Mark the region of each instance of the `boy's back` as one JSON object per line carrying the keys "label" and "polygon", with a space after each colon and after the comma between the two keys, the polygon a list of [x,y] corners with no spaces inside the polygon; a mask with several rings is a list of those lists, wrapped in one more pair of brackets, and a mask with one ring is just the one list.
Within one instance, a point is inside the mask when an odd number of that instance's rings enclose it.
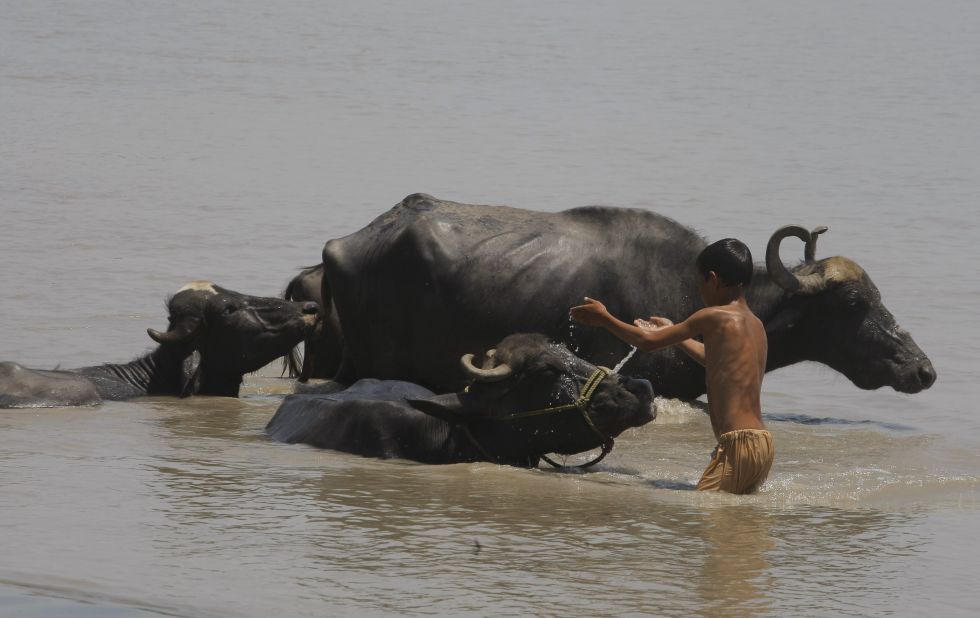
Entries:
{"label": "boy's back", "polygon": [[704,340],[706,383],[712,427],[716,436],[738,429],[762,429],[760,392],[766,365],[767,351],[767,340],[763,324],[749,309],[745,303],[737,301],[728,305],[711,307],[701,310],[705,317],[702,335]]}

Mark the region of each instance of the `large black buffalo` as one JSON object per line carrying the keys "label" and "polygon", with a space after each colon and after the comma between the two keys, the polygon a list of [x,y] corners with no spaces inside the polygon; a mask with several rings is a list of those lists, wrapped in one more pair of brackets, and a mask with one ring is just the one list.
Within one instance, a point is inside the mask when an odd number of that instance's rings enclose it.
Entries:
{"label": "large black buffalo", "polygon": [[[323,250],[321,304],[338,319],[330,338],[343,342],[343,357],[335,369],[337,380],[349,383],[361,377],[409,380],[443,392],[458,390],[466,380],[455,359],[468,350],[482,348],[517,330],[543,332],[595,364],[613,365],[627,353],[627,346],[601,330],[572,326],[567,310],[587,296],[603,299],[612,313],[625,317],[662,315],[679,322],[702,306],[696,284],[695,256],[708,244],[700,235],[668,218],[645,210],[585,206],[551,214],[500,206],[465,205],[415,193],[356,233],[327,242]],[[809,231],[796,225],[780,228],[768,242],[765,266],[758,266],[747,294],[750,305],[766,326],[769,343],[767,371],[802,361],[817,361],[836,369],[863,390],[888,386],[913,394],[931,386],[937,376],[928,358],[882,303],[878,289],[860,266],[844,256],[815,260],[816,238],[825,228]],[[659,395],[693,398],[705,393],[703,368],[675,349],[636,354],[625,367],[628,373],[650,379]],[[805,241],[804,262],[788,269],[779,258],[780,243],[790,235]]]}
{"label": "large black buffalo", "polygon": [[195,394],[237,397],[244,374],[254,371],[284,355],[313,331],[317,321],[318,307],[314,302],[290,302],[280,299],[249,296],[225,289],[206,281],[197,281],[184,286],[168,301],[169,327],[165,333],[148,328],[149,336],[160,345],[155,350],[127,364],[107,364],[70,370],[35,370],[8,362],[0,363],[0,407],[43,407],[93,405],[105,400],[122,400],[145,395],[165,395],[184,396]]}
{"label": "large black buffalo", "polygon": [[361,380],[342,392],[323,395],[291,395],[286,398],[265,430],[273,439],[291,443],[300,443],[373,457],[410,459],[433,464],[485,461],[518,466],[534,466],[548,453],[572,454],[602,447],[603,456],[611,450],[614,438],[627,428],[639,426],[653,419],[652,389],[648,381],[622,377],[582,360],[540,334],[514,334],[504,339],[477,367],[472,354],[462,356],[461,373],[473,382],[465,392],[437,395],[419,385],[398,381]]}

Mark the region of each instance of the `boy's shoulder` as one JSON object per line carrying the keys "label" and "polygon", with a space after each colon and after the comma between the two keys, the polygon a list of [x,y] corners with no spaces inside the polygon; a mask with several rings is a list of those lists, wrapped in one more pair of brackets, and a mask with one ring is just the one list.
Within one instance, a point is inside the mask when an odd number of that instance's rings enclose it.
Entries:
{"label": "boy's shoulder", "polygon": [[699,335],[712,333],[718,331],[726,320],[726,318],[721,312],[719,307],[715,306],[709,306],[698,310],[689,316],[684,322],[692,333]]}
{"label": "boy's shoulder", "polygon": [[700,309],[690,316],[692,318],[700,321],[709,322],[729,319],[734,315],[731,309],[724,306],[708,306]]}
{"label": "boy's shoulder", "polygon": [[727,305],[704,307],[693,314],[691,318],[697,321],[705,328],[714,328],[738,326],[744,324],[749,320],[754,321],[758,321],[757,316],[748,309],[735,307]]}

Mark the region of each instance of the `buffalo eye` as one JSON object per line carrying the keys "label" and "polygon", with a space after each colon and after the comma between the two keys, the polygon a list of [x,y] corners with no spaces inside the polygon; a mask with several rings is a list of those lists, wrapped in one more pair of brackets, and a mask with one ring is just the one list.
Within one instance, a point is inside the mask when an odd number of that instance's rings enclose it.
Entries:
{"label": "buffalo eye", "polygon": [[867,306],[866,300],[861,296],[857,294],[852,294],[847,297],[847,302],[848,306],[852,308],[857,309],[863,308]]}
{"label": "buffalo eye", "polygon": [[226,305],[222,311],[222,315],[228,316],[234,313],[238,310],[238,307],[234,305]]}
{"label": "buffalo eye", "polygon": [[852,288],[846,290],[843,296],[843,300],[847,307],[854,309],[859,309],[867,306],[867,300],[861,290],[852,287]]}
{"label": "buffalo eye", "polygon": [[563,373],[562,371],[554,367],[548,365],[539,367],[533,369],[530,373],[534,378],[546,381],[553,381],[559,378]]}

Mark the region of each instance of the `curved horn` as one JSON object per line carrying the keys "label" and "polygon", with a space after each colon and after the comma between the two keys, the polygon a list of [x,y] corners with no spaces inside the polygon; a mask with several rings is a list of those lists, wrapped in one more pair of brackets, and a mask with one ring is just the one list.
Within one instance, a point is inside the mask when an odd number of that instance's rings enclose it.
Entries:
{"label": "curved horn", "polygon": [[816,242],[819,235],[824,233],[828,230],[828,226],[819,226],[810,231],[810,238],[806,241],[804,253],[804,259],[805,263],[813,263],[815,259]]}
{"label": "curved horn", "polygon": [[175,344],[187,342],[193,338],[197,331],[200,325],[200,319],[193,317],[184,317],[165,332],[161,332],[151,328],[146,329],[148,334],[154,341],[160,344]]}
{"label": "curved horn", "polygon": [[461,357],[461,363],[464,370],[469,376],[478,381],[490,382],[503,380],[510,376],[513,371],[510,366],[504,363],[492,368],[486,369],[477,368],[473,363],[474,354],[466,354]]}
{"label": "curved horn", "polygon": [[782,240],[789,236],[797,237],[815,249],[815,236],[801,226],[795,225],[788,225],[779,229],[773,234],[768,243],[766,253],[766,264],[768,273],[774,282],[785,290],[791,293],[797,292],[807,294],[819,291],[826,284],[821,273],[814,273],[803,276],[797,276],[788,270],[779,257],[779,247]]}

